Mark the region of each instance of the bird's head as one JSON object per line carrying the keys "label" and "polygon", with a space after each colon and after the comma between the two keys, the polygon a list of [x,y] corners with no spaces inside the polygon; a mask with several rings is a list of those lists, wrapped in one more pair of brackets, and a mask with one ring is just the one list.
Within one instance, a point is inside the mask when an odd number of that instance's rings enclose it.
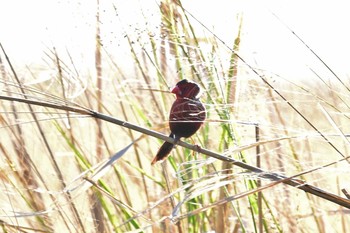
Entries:
{"label": "bird's head", "polygon": [[175,87],[173,88],[171,92],[175,94],[177,98],[184,98],[195,99],[199,93],[200,91],[200,87],[196,83],[188,81],[189,80],[184,79],[177,83]]}

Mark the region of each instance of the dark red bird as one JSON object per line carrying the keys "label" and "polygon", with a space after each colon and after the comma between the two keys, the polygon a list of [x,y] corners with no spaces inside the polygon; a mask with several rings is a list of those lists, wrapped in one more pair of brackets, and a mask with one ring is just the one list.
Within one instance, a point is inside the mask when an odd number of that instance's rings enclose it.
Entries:
{"label": "dark red bird", "polygon": [[[176,84],[172,91],[172,93],[176,94],[176,99],[172,106],[170,111],[169,122],[171,132],[172,133],[168,136],[174,138],[175,144],[182,137],[186,138],[191,136],[200,128],[204,121],[206,117],[206,113],[204,105],[200,101],[197,97],[200,91],[200,87],[195,83],[184,79]],[[174,144],[168,142],[164,142],[164,143],[160,148],[156,156],[151,163],[153,166],[153,164],[166,158],[173,148]]]}

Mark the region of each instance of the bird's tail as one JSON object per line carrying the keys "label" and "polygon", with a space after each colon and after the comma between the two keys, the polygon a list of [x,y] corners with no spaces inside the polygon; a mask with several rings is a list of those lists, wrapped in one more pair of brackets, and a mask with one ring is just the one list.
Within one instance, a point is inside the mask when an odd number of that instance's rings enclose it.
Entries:
{"label": "bird's tail", "polygon": [[[151,165],[155,164],[157,162],[162,160],[166,158],[174,147],[175,145],[171,143],[165,141],[158,151],[154,159],[152,160]],[[175,144],[177,141],[175,135],[172,133],[168,136],[175,139]]]}

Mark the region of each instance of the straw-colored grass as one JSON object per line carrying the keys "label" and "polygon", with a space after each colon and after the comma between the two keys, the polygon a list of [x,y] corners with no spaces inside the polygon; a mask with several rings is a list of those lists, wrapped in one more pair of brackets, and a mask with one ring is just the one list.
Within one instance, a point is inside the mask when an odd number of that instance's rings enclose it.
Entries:
{"label": "straw-colored grass", "polygon": [[[0,173],[0,226],[3,232],[347,232],[350,227],[348,219],[350,202],[340,190],[347,188],[349,181],[348,134],[349,82],[334,74],[329,80],[316,74],[307,81],[290,80],[260,69],[247,62],[240,52],[244,27],[244,15],[239,13],[230,27],[235,31],[232,45],[228,45],[181,5],[180,1],[164,1],[158,6],[159,22],[158,32],[146,26],[142,31],[131,32],[125,28],[123,44],[129,48],[127,60],[131,62],[127,68],[117,62],[113,51],[104,46],[101,30],[103,11],[97,9],[95,41],[95,77],[87,77],[76,72],[74,60],[68,52],[64,59],[55,47],[46,50],[47,69],[57,74],[48,81],[28,83],[12,62],[5,45],[1,44],[0,63],[1,70],[0,97],[1,110]],[[202,128],[192,138],[181,141],[167,160],[151,167],[150,162],[164,139],[172,143],[167,125],[168,113],[174,98],[167,90],[183,77],[195,81],[203,88],[201,99],[207,109],[207,119]],[[125,26],[115,5],[115,20]],[[332,69],[319,57],[315,57],[315,62],[321,62],[325,68]],[[306,46],[305,53],[317,54]],[[37,75],[31,72],[33,81]]]}

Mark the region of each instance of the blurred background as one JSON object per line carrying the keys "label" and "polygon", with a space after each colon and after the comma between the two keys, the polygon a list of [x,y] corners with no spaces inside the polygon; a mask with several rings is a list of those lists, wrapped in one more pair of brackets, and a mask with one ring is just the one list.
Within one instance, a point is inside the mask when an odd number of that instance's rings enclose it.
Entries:
{"label": "blurred background", "polygon": [[[268,186],[272,181],[259,178],[255,173],[178,146],[166,162],[151,167],[150,163],[163,141],[144,134],[80,113],[65,110],[64,106],[88,108],[136,125],[169,135],[168,114],[175,97],[167,91],[180,80],[185,78],[197,82],[202,88],[201,100],[207,108],[207,121],[196,135],[184,141],[255,166],[260,166],[264,170],[298,178],[336,195],[344,196],[340,190],[349,186],[349,162],[343,159],[348,155],[349,111],[349,58],[350,54],[348,26],[350,19],[346,1],[197,1],[157,1],[115,0],[93,1],[46,1],[0,0],[0,60],[1,137],[0,144],[0,225],[4,232],[300,232],[349,232],[348,209],[284,184],[268,187],[258,195],[258,185]],[[103,174],[96,169],[105,162],[112,161],[113,155],[123,156]],[[4,97],[32,100],[35,104],[27,104],[8,100]],[[242,151],[236,149],[253,144],[258,145]],[[93,178],[93,174],[100,174],[99,180]],[[57,106],[48,108],[46,102]],[[123,151],[131,142],[133,147]],[[78,185],[88,184],[85,189]]]}

